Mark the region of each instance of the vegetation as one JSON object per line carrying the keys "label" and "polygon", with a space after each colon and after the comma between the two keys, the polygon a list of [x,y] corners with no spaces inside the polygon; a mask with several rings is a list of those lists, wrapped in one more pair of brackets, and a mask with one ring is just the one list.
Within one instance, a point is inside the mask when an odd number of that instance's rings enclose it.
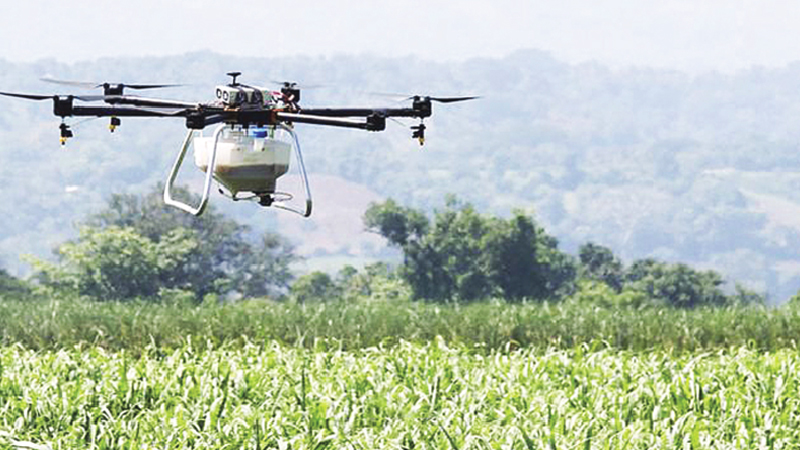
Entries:
{"label": "vegetation", "polygon": [[194,236],[182,227],[171,230],[156,243],[144,236],[140,235],[132,228],[122,228],[111,226],[104,229],[92,228],[83,228],[77,242],[67,242],[59,247],[61,263],[57,265],[42,261],[34,261],[38,279],[43,285],[63,289],[69,292],[92,297],[99,300],[127,300],[139,297],[154,298],[162,288],[178,286],[191,288],[190,284],[176,276],[180,266],[184,264],[188,254],[196,250],[198,245]]}
{"label": "vegetation", "polygon": [[6,271],[0,267],[0,294],[8,296],[25,296],[30,293],[30,286],[25,282],[11,275]]}
{"label": "vegetation", "polygon": [[17,444],[32,443],[48,444],[53,448],[241,448],[250,449],[273,448],[313,449],[326,448],[417,448],[421,449],[564,448],[791,448],[800,438],[800,403],[795,395],[800,383],[800,358],[795,350],[759,353],[741,347],[719,352],[677,355],[657,350],[646,355],[612,350],[588,353],[583,345],[572,350],[524,351],[483,355],[436,340],[421,346],[403,342],[391,348],[371,348],[356,352],[292,349],[277,345],[228,347],[199,350],[189,340],[182,347],[166,352],[152,346],[139,357],[89,347],[43,354],[15,346],[0,349],[3,436]]}
{"label": "vegetation", "polygon": [[404,263],[400,273],[410,286],[416,298],[438,301],[472,301],[496,295],[514,302],[526,299],[552,299],[569,291],[575,276],[575,266],[572,258],[557,249],[557,240],[549,235],[529,217],[519,211],[509,220],[478,214],[471,205],[462,205],[450,198],[444,210],[437,213],[433,223],[429,223],[423,212],[399,206],[392,200],[370,206],[364,216],[365,227],[379,233],[404,251]]}
{"label": "vegetation", "polygon": [[274,233],[264,233],[259,240],[248,234],[248,228],[222,215],[212,207],[199,217],[192,216],[163,204],[161,197],[162,187],[157,185],[150,193],[142,196],[116,194],[111,197],[106,208],[88,219],[77,240],[64,243],[58,249],[59,264],[34,259],[35,277],[45,286],[66,290],[101,300],[124,300],[136,298],[154,298],[163,290],[179,289],[193,293],[196,299],[202,299],[206,294],[256,296],[273,294],[285,289],[292,277],[289,266],[296,258],[287,242]]}
{"label": "vegetation", "polygon": [[698,271],[684,264],[667,264],[650,259],[634,262],[627,274],[627,280],[634,288],[642,291],[652,298],[662,299],[677,307],[692,307],[703,304],[718,305],[730,301],[719,288],[723,283],[722,277],[718,273],[711,271]]}
{"label": "vegetation", "polygon": [[[698,271],[685,264],[666,263],[650,258],[636,261],[627,268],[608,248],[592,243],[581,245],[578,260],[560,251],[556,240],[530,218],[519,211],[507,220],[477,213],[471,205],[463,205],[450,197],[444,210],[438,212],[431,223],[422,211],[401,206],[391,200],[371,205],[363,217],[367,229],[380,234],[403,251],[404,261],[399,270],[400,277],[410,286],[415,298],[439,302],[466,302],[485,299],[493,296],[516,302],[526,299],[530,301],[558,300],[573,291],[576,282],[583,280],[603,283],[619,293],[626,289],[644,293],[648,298],[678,307],[689,308],[701,305],[720,305],[736,301],[763,302],[763,298],[751,293],[728,296],[722,291],[723,277],[714,271]],[[327,295],[335,296],[334,290],[328,290]]]}
{"label": "vegetation", "polygon": [[618,292],[622,290],[625,280],[625,273],[622,261],[617,257],[613,253],[609,248],[589,242],[581,246],[579,250],[579,259],[580,263],[578,275],[583,279],[602,282]]}
{"label": "vegetation", "polygon": [[34,300],[0,300],[0,345],[20,344],[34,350],[68,349],[80,344],[139,353],[149,346],[170,349],[182,347],[191,336],[197,348],[246,341],[261,344],[275,340],[286,345],[311,347],[320,342],[341,349],[350,350],[395,343],[401,339],[425,344],[439,335],[447,341],[489,350],[521,347],[570,349],[584,344],[593,347],[644,351],[659,349],[677,352],[710,350],[744,346],[769,351],[795,347],[800,330],[800,308],[790,305],[778,309],[755,305],[678,309],[651,301],[642,292],[628,291],[617,294],[603,284],[581,283],[578,292],[565,301],[557,303],[508,303],[500,301],[447,305],[411,301],[408,287],[396,280],[386,280],[361,286],[372,293],[321,302],[306,298],[305,303],[262,299],[220,303],[212,299],[198,305],[179,292],[164,295],[164,302],[99,302],[68,297]]}
{"label": "vegetation", "polygon": [[[42,255],[53,240],[61,242],[57,263],[38,262],[33,286],[0,271],[0,447],[37,448],[21,440],[64,448],[515,448],[790,448],[800,440],[797,339],[800,334],[800,295],[781,308],[767,308],[762,296],[739,286],[726,290],[720,272],[695,269],[677,259],[725,269],[732,278],[760,281],[781,294],[798,289],[792,262],[800,237],[783,213],[800,199],[796,191],[797,132],[787,105],[797,104],[799,67],[693,78],[647,70],[608,71],[595,65],[568,66],[536,52],[522,52],[502,60],[466,62],[456,69],[424,63],[427,81],[484,92],[507,86],[490,101],[458,107],[438,127],[437,154],[365,150],[386,143],[356,132],[328,140],[325,129],[309,132],[313,171],[346,178],[382,196],[404,199],[372,205],[364,223],[403,252],[402,264],[343,269],[339,274],[310,273],[292,282],[293,250],[279,234],[257,232],[212,208],[198,219],[162,205],[160,185],[143,195],[115,195],[72,236],[67,226],[102,203],[100,192],[144,189],[162,176],[173,154],[162,151],[176,130],[161,122],[112,143],[84,134],[79,152],[53,154],[35,134],[7,131],[2,175],[14,181],[0,203],[6,221],[1,250],[33,249]],[[302,60],[239,60],[254,74],[278,67],[325,73],[373,91],[418,89],[395,86],[401,71],[423,67],[423,63],[381,61],[354,78],[340,59],[313,62]],[[200,54],[160,61],[147,77],[162,78],[191,65],[197,78],[219,79],[221,55]],[[0,111],[0,123],[53,123],[48,110],[19,101]],[[89,64],[46,71],[91,79],[97,68]],[[116,61],[125,77],[148,66],[147,60]],[[451,201],[435,212],[442,192],[454,192],[478,206]],[[516,205],[534,206],[547,231],[529,214],[509,211]],[[625,255],[661,255],[624,264],[605,243]],[[27,67],[24,79],[36,80],[42,62]],[[577,258],[562,252],[555,237],[577,249]],[[10,91],[16,70],[0,73]]]}

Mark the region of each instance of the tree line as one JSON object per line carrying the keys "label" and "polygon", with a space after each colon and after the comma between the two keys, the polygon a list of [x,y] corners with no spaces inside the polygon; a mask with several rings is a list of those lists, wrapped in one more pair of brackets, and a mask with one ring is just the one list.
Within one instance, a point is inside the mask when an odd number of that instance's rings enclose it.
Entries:
{"label": "tree line", "polygon": [[594,243],[582,244],[576,257],[559,249],[558,241],[529,215],[517,210],[508,219],[480,213],[471,205],[448,196],[444,206],[430,217],[424,211],[400,205],[392,199],[370,205],[363,218],[366,229],[379,234],[402,251],[404,261],[395,267],[379,262],[359,271],[347,266],[334,276],[316,271],[296,279],[290,265],[299,259],[289,242],[272,232],[255,235],[251,230],[211,208],[197,218],[164,205],[161,199],[161,185],[144,195],[114,194],[103,210],[86,218],[80,225],[79,236],[58,246],[55,262],[29,258],[35,273],[27,283],[0,271],[0,293],[26,295],[34,288],[75,294],[99,300],[157,299],[179,294],[196,301],[260,296],[291,297],[301,302],[325,300],[352,295],[406,296],[427,302],[471,302],[498,297],[510,302],[560,300],[575,294],[583,283],[601,284],[617,294],[627,291],[644,294],[648,299],[678,307],[765,301],[762,296],[738,286],[733,294],[725,294],[723,277],[718,272],[697,270],[685,264],[642,259],[627,266],[608,248]]}
{"label": "tree line", "polygon": [[381,235],[403,251],[404,261],[398,270],[400,275],[411,287],[415,298],[436,301],[471,301],[492,297],[499,297],[511,302],[561,299],[574,293],[581,282],[603,283],[617,293],[627,290],[644,293],[650,299],[679,307],[689,307],[747,302],[764,302],[763,296],[737,285],[734,294],[726,294],[723,289],[724,279],[719,273],[709,270],[697,270],[683,263],[669,263],[650,258],[637,260],[627,267],[609,248],[590,242],[581,246],[576,257],[561,251],[556,238],[550,235],[530,216],[518,210],[508,219],[478,213],[472,206],[450,198],[443,209],[435,213],[432,220],[421,211],[399,205],[392,200],[370,206],[363,219],[367,228]]}

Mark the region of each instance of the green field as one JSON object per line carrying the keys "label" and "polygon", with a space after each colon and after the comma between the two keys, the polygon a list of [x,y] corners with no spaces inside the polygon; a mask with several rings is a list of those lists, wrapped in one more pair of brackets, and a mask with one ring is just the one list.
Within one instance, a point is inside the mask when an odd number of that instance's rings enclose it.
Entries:
{"label": "green field", "polygon": [[0,351],[2,367],[0,422],[7,433],[19,440],[47,443],[54,448],[253,448],[349,448],[362,449],[385,448],[566,448],[795,448],[800,439],[799,356],[794,350],[760,353],[744,349],[677,356],[662,352],[528,350],[484,355],[462,348],[450,348],[440,339],[424,346],[402,342],[390,349],[372,348],[352,352],[291,349],[277,345],[195,350],[189,345],[166,353],[154,348],[139,357],[89,348],[37,353],[13,345]]}
{"label": "green field", "polygon": [[0,448],[34,444],[58,449],[93,448],[409,449],[445,449],[800,448],[800,357],[794,341],[800,334],[800,318],[795,308],[734,307],[685,310],[651,306],[590,307],[571,300],[554,305],[487,302],[468,305],[440,305],[380,299],[310,304],[256,300],[220,305],[108,303],[64,300],[0,300]]}
{"label": "green field", "polygon": [[584,301],[574,298],[558,303],[536,303],[510,304],[499,301],[480,302],[466,305],[447,305],[387,299],[361,298],[351,301],[335,300],[325,303],[301,304],[260,299],[220,304],[129,302],[100,302],[66,298],[51,300],[0,300],[0,345],[22,344],[26,348],[36,350],[71,349],[74,345],[98,346],[111,351],[123,349],[134,355],[149,346],[170,349],[185,346],[187,336],[195,336],[194,348],[202,349],[209,343],[216,347],[223,345],[239,345],[246,340],[261,345],[273,341],[292,347],[313,348],[321,342],[328,348],[352,350],[381,345],[390,346],[399,339],[424,344],[441,335],[447,342],[483,348],[487,351],[520,348],[555,348],[568,350],[585,343],[591,348],[647,351],[658,349],[679,353],[746,347],[766,351],[796,348],[800,333],[800,308],[790,305],[780,308],[757,306],[705,307],[682,309],[649,305],[629,306],[602,306],[599,300]]}

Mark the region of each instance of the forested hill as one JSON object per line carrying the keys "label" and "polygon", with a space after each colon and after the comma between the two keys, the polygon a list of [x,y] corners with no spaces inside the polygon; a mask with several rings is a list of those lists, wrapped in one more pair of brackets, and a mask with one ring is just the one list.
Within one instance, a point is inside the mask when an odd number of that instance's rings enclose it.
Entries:
{"label": "forested hill", "polygon": [[[190,83],[183,88],[161,91],[158,95],[180,99],[210,99],[215,84],[226,82],[225,71],[243,71],[242,81],[257,84],[271,80],[291,80],[327,87],[302,92],[304,106],[376,104],[391,106],[394,100],[366,93],[387,92],[483,96],[480,101],[434,107],[426,146],[420,149],[406,128],[395,126],[380,134],[302,126],[301,135],[317,207],[314,217],[308,221],[213,197],[214,204],[257,229],[274,228],[293,239],[311,264],[393,257],[379,237],[362,232],[361,216],[368,202],[390,197],[402,204],[431,210],[441,206],[448,192],[474,204],[478,210],[506,215],[518,207],[530,212],[571,253],[586,240],[609,246],[626,261],[649,256],[715,269],[779,301],[796,292],[800,280],[800,63],[777,69],[753,69],[730,75],[715,73],[693,76],[664,70],[640,69],[612,70],[597,64],[569,65],[538,51],[522,51],[501,59],[475,59],[456,64],[412,59],[387,59],[374,56],[339,56],[331,58],[234,58],[208,52],[166,58],[106,59],[67,65],[48,60],[25,65],[0,61],[0,90],[45,93],[61,88],[37,80],[44,75],[73,80]],[[105,120],[91,121],[75,126],[76,137],[62,150],[58,144],[58,119],[51,115],[51,104],[0,98],[0,216],[4,217],[0,245],[3,266],[17,272],[24,269],[17,256],[24,253],[47,254],[54,245],[76,234],[73,224],[100,208],[110,192],[143,193],[165,177],[186,130],[181,120],[125,120],[114,136],[105,131]],[[184,182],[195,183],[200,178],[184,176]]]}

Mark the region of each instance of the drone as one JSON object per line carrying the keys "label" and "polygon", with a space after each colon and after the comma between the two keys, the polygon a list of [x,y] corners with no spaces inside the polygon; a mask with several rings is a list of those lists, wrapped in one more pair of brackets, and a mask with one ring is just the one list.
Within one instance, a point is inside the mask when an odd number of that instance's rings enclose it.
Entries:
{"label": "drone", "polygon": [[[411,103],[409,108],[305,108],[300,106],[301,90],[296,82],[278,82],[279,90],[238,83],[239,72],[229,72],[230,84],[216,86],[214,100],[206,102],[187,102],[125,94],[125,89],[146,90],[181,86],[173,84],[88,83],[41,78],[46,82],[89,88],[103,88],[103,95],[43,95],[1,92],[0,95],[38,101],[52,100],[54,115],[61,117],[60,142],[63,146],[75,134],[65,120],[69,117],[108,117],[110,133],[121,127],[121,118],[130,117],[163,118],[183,118],[188,130],[165,184],[163,197],[165,203],[196,216],[201,215],[207,206],[213,179],[221,185],[220,192],[233,200],[253,200],[265,207],[270,206],[310,217],[312,209],[311,191],[294,123],[356,129],[377,132],[385,130],[387,119],[400,118],[418,119],[419,123],[411,128],[413,138],[424,145],[426,127],[423,121],[432,115],[432,102],[453,103],[480,98],[475,96],[441,97],[414,95],[404,98]],[[173,186],[190,146],[194,148],[194,164],[205,173],[203,192],[199,204],[194,206],[173,198]],[[289,171],[293,147],[302,180],[305,197],[305,209],[300,209],[288,205],[294,196],[277,190],[277,179]],[[213,133],[205,134],[205,129],[214,125]]]}

